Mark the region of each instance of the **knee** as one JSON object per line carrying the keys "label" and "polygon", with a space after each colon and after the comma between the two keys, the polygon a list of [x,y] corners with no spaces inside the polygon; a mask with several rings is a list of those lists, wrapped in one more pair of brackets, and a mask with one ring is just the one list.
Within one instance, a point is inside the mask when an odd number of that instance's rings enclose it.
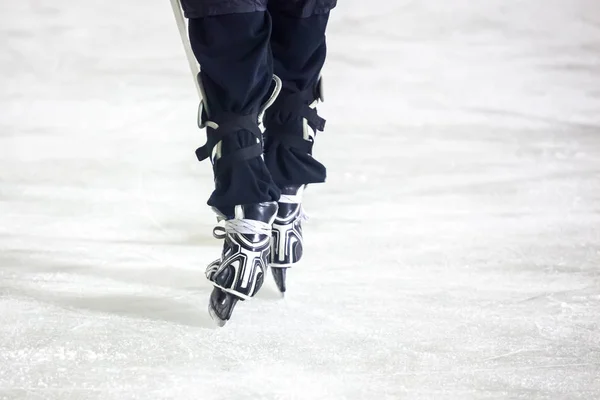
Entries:
{"label": "knee", "polygon": [[268,6],[270,11],[282,13],[293,17],[302,18],[307,18],[319,14],[326,14],[337,5],[337,0],[270,0]]}
{"label": "knee", "polygon": [[191,19],[194,18],[201,18],[211,16],[244,13],[260,11],[266,11],[268,0],[234,0],[230,1],[218,0],[181,0],[183,9],[186,17]]}

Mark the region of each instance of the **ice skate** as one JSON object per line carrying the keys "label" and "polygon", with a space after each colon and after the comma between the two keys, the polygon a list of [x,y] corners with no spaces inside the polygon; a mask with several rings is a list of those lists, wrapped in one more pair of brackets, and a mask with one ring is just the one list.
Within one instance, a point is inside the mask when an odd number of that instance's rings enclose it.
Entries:
{"label": "ice skate", "polygon": [[273,277],[278,288],[283,296],[286,291],[286,280],[287,270],[294,265],[299,262],[302,257],[303,251],[302,223],[305,219],[302,206],[302,195],[304,190],[304,186],[293,185],[282,188],[282,195],[279,201],[279,208],[276,217],[272,226],[272,246],[270,264]]}
{"label": "ice skate", "polygon": [[[210,159],[215,177],[215,189],[208,202],[217,213],[220,224],[212,231],[215,237],[224,241],[221,257],[207,266],[206,276],[213,284],[214,288],[209,300],[209,314],[222,327],[230,318],[237,302],[251,298],[260,290],[267,272],[270,254],[271,226],[277,213],[278,205],[276,201],[265,201],[258,203],[251,201],[261,197],[270,197],[274,199],[280,195],[274,183],[269,184],[270,176],[262,158],[263,148],[263,134],[261,128],[261,123],[264,112],[275,100],[280,90],[281,82],[277,77],[273,77],[273,87],[271,95],[261,107],[258,113],[244,115],[227,112],[210,112],[206,102],[202,101],[199,113],[199,126],[207,131],[207,143],[195,151],[199,161]],[[236,201],[250,198],[249,204],[230,206],[232,198]],[[204,91],[201,77],[198,77],[200,88]]]}
{"label": "ice skate", "polygon": [[[300,91],[283,90],[272,107],[268,109],[265,117],[266,135],[265,160],[282,193],[279,203],[279,210],[273,226],[273,240],[270,267],[276,284],[283,297],[287,289],[286,280],[288,269],[299,262],[302,257],[304,248],[302,230],[302,223],[305,219],[302,204],[302,197],[306,184],[325,181],[325,167],[311,155],[317,132],[324,130],[325,120],[318,115],[316,108],[322,97],[322,81],[318,80],[313,87]],[[294,184],[290,182],[301,182],[305,184]]]}
{"label": "ice skate", "polygon": [[221,257],[210,264],[206,271],[206,277],[214,286],[209,302],[209,312],[211,316],[219,326],[224,326],[231,316],[235,306],[239,300],[247,300],[253,297],[261,288],[267,271],[271,249],[271,226],[277,214],[278,205],[275,201],[249,205],[239,205],[235,207],[235,214],[233,218],[227,219],[220,215],[222,225],[217,226],[213,231],[213,235],[219,239],[224,239],[223,251]]}

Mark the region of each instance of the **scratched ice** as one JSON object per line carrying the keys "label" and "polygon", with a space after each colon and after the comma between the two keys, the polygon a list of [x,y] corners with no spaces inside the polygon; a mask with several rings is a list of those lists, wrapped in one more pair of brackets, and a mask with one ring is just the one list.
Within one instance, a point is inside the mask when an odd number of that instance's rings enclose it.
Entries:
{"label": "scratched ice", "polygon": [[307,190],[306,259],[291,272],[287,300],[277,301],[271,281],[255,301],[242,303],[225,329],[215,329],[205,311],[210,285],[203,279],[204,266],[218,255],[220,243],[210,235],[214,219],[205,202],[211,188],[210,166],[196,162],[193,152],[205,139],[194,123],[197,100],[168,1],[32,0],[0,3],[0,399],[463,399],[600,399],[600,3],[596,0],[377,1],[342,0],[331,17],[324,114],[329,128],[317,138],[316,156],[329,166],[328,184]]}

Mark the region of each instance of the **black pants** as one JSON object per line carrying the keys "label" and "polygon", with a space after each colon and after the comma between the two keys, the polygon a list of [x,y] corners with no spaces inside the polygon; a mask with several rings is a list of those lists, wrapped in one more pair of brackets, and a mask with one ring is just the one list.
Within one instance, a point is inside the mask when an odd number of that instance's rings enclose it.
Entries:
{"label": "black pants", "polygon": [[[335,0],[230,0],[183,0],[184,9],[189,20],[189,34],[194,53],[201,67],[201,77],[210,114],[233,113],[243,115],[256,113],[269,94],[273,72],[283,80],[282,97],[306,90],[316,85],[326,54],[325,32],[329,15],[329,10],[335,6]],[[264,159],[258,158],[242,161],[215,178],[215,189],[207,203],[228,214],[234,205],[278,200],[280,193],[279,188],[285,185],[317,183],[325,181],[325,168],[306,151],[283,145],[277,139],[279,134],[291,134],[280,129],[294,130],[293,134],[302,135],[302,118],[297,116],[294,123],[287,123],[285,128],[265,118],[267,138]],[[255,136],[242,130],[223,139],[222,148],[224,153],[231,152],[252,144]]]}
{"label": "black pants", "polygon": [[252,12],[260,12],[277,10],[292,16],[301,17],[308,17],[315,14],[327,13],[336,6],[337,0],[182,0],[183,6],[187,19],[200,18],[210,16]]}

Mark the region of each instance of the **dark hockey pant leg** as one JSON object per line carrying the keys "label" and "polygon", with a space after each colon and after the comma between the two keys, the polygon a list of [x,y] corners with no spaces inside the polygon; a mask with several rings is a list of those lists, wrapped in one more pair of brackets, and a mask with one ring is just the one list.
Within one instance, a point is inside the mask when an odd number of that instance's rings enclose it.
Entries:
{"label": "dark hockey pant leg", "polygon": [[[200,18],[191,18],[189,22],[189,35],[193,51],[201,67],[200,79],[205,92],[209,119],[226,125],[228,116],[245,116],[257,114],[271,86],[273,71],[269,40],[271,32],[271,20],[267,12],[251,12],[222,15]],[[215,189],[209,199],[208,204],[218,209],[228,215],[235,205],[257,203],[278,200],[279,190],[273,181],[269,172],[260,156],[238,161],[219,172],[219,163],[215,164]],[[241,129],[237,132],[228,132],[222,140],[221,151],[224,156],[256,144],[256,130]]]}
{"label": "dark hockey pant leg", "polygon": [[308,123],[308,128],[315,132],[323,129],[324,121],[308,106],[321,96],[319,81],[320,73],[326,58],[326,44],[325,33],[329,17],[329,12],[317,7],[319,3],[323,8],[326,3],[333,6],[335,2],[298,2],[281,0],[269,3],[269,9],[273,22],[273,31],[271,39],[275,74],[283,80],[283,90],[275,103],[267,112],[265,119],[267,131],[265,155],[265,161],[278,187],[324,182],[326,177],[326,168],[312,157],[312,150],[314,135],[307,141],[304,122]]}
{"label": "dark hockey pant leg", "polygon": [[266,11],[267,5],[271,9],[286,13],[291,16],[306,17],[316,14],[327,13],[336,6],[337,0],[182,0],[182,5],[187,18],[198,18],[210,16],[261,11]]}
{"label": "dark hockey pant leg", "polygon": [[183,9],[186,17],[191,19],[194,18],[201,18],[209,16],[225,15],[230,14],[256,12],[264,12],[267,8],[268,0],[181,0]]}
{"label": "dark hockey pant leg", "polygon": [[284,13],[290,16],[305,18],[317,14],[326,14],[336,6],[338,0],[269,0],[268,5],[270,12],[275,12]]}

